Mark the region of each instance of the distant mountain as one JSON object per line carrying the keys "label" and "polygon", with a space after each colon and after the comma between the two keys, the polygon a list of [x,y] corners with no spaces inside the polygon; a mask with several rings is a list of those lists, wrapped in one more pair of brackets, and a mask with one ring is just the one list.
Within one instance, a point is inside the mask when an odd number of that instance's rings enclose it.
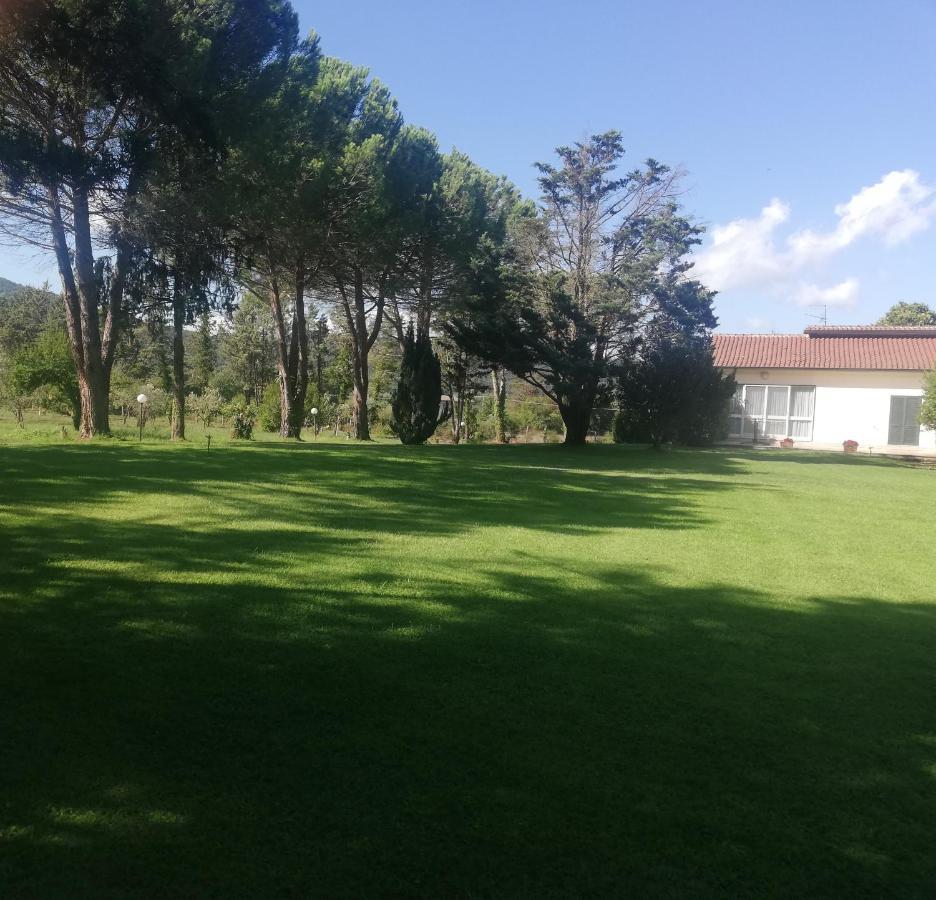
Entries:
{"label": "distant mountain", "polygon": [[0,277],[0,296],[14,293],[23,288],[23,286],[2,277]]}

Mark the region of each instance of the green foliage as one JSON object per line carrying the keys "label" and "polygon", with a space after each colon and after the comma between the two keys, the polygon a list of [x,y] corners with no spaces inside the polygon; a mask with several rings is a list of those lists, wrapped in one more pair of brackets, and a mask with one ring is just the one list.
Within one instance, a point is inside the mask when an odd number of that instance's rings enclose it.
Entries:
{"label": "green foliage", "polygon": [[505,249],[480,243],[474,269],[451,327],[460,343],[482,358],[502,365],[534,384],[557,404],[566,427],[566,443],[581,444],[587,437],[593,407],[642,327],[660,313],[692,319],[699,328],[712,327],[711,294],[686,278],[688,252],[699,242],[700,227],[678,212],[678,174],[651,158],[640,168],[622,174],[619,170],[624,151],[619,133],[611,131],[556,150],[560,165],[539,164],[542,208],[538,216],[517,201],[511,218],[513,243]]}
{"label": "green foliage", "polygon": [[337,339],[337,345],[333,358],[323,370],[323,395],[333,397],[335,405],[340,405],[346,402],[353,388],[354,382],[353,368],[354,362],[350,342],[346,337],[343,336]]}
{"label": "green foliage", "polygon": [[228,406],[228,412],[231,422],[231,437],[240,440],[251,440],[257,417],[256,408],[246,403],[233,403]]}
{"label": "green foliage", "polygon": [[620,376],[618,384],[619,412],[614,421],[614,441],[619,442],[651,443],[656,447],[674,441],[690,445],[709,444],[725,435],[727,428],[728,404],[735,387],[734,378],[724,375],[714,364],[710,345],[706,342],[665,337],[646,343]]}
{"label": "green foliage", "polygon": [[224,401],[218,390],[212,387],[207,387],[198,394],[189,394],[188,405],[196,419],[207,430],[221,414],[224,407]]}
{"label": "green foliage", "polygon": [[411,325],[406,336],[398,382],[392,401],[392,428],[403,444],[422,444],[431,437],[440,422],[439,413],[442,392],[440,363],[434,352],[428,336],[416,340]]}
{"label": "green foliage", "polygon": [[923,426],[927,428],[936,430],[936,367],[927,376],[925,384],[925,391],[920,414],[920,421]]}
{"label": "green foliage", "polygon": [[128,418],[135,412],[137,405],[136,399],[141,389],[141,381],[134,377],[123,365],[119,364],[113,368],[111,379],[111,404],[119,410],[124,418]]}
{"label": "green foliage", "polygon": [[206,310],[199,319],[199,326],[196,334],[191,383],[196,392],[205,391],[211,383],[217,368],[217,351],[216,342],[211,323],[210,315]]}
{"label": "green foliage", "polygon": [[74,364],[66,335],[62,329],[55,325],[49,325],[33,341],[12,355],[7,376],[8,390],[13,396],[37,395],[41,403],[48,408],[70,413],[76,430],[79,426],[81,409],[78,384]]}
{"label": "green foliage", "polygon": [[14,286],[15,290],[0,295],[0,354],[12,354],[37,338],[42,331],[52,325],[59,326],[64,333],[65,321],[62,300],[46,288],[40,289],[29,287]]}
{"label": "green foliage", "polygon": [[252,293],[246,293],[233,315],[230,328],[223,334],[222,343],[224,366],[219,375],[219,389],[223,385],[229,390],[236,385],[236,392],[250,402],[259,403],[263,395],[264,387],[276,377],[276,362],[274,338],[274,327],[269,306],[263,299]]}
{"label": "green foliage", "polygon": [[936,326],[936,310],[921,302],[911,302],[901,301],[894,305],[879,319],[877,324],[889,326]]}
{"label": "green foliage", "polygon": [[510,412],[510,416],[513,430],[525,432],[531,431],[536,433],[551,432],[562,432],[562,421],[555,404],[542,395],[538,396],[527,395],[512,406]]}
{"label": "green foliage", "polygon": [[[334,427],[339,408],[333,398],[326,395],[319,395],[316,385],[309,388],[306,401],[304,424],[308,427],[316,427],[319,431],[329,428]],[[316,409],[317,413],[313,418],[311,410]]]}
{"label": "green foliage", "polygon": [[257,409],[257,421],[260,427],[265,431],[273,433],[280,433],[282,415],[281,406],[281,392],[279,382],[274,380],[264,388],[261,401]]}
{"label": "green foliage", "polygon": [[166,420],[167,425],[171,425],[173,410],[173,396],[171,390],[167,390],[157,384],[148,383],[141,390],[147,397],[147,402],[143,407],[144,422],[154,419],[162,418]]}

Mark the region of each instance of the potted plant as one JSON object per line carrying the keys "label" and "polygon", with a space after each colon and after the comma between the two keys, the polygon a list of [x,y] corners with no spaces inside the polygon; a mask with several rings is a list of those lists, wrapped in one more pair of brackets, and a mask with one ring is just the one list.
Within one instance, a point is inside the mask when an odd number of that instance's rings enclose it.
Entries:
{"label": "potted plant", "polygon": [[850,439],[843,442],[843,452],[848,453],[855,453],[859,446],[858,442]]}
{"label": "potted plant", "polygon": [[791,437],[786,437],[780,441],[779,446],[785,449],[790,449],[794,447],[794,441]]}

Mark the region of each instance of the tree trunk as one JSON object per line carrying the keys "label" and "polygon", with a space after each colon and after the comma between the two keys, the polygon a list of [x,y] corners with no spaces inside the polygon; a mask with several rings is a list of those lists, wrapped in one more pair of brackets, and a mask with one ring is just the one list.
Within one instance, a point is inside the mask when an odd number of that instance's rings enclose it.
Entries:
{"label": "tree trunk", "polygon": [[507,443],[506,426],[506,390],[507,386],[506,371],[499,367],[493,367],[491,372],[492,388],[495,400],[494,409],[495,441],[501,444]]}
{"label": "tree trunk", "polygon": [[293,391],[289,413],[289,431],[288,436],[299,440],[305,413],[305,406],[308,384],[308,335],[305,314],[304,292],[305,288],[305,262],[301,257],[297,262],[295,277],[295,304],[293,324],[294,339],[291,343],[291,348],[294,352],[290,359],[290,370],[293,377]]}
{"label": "tree trunk", "polygon": [[99,367],[90,371],[86,370],[77,372],[81,405],[79,433],[82,438],[88,438],[98,435],[109,435],[109,379],[104,371]]}
{"label": "tree trunk", "polygon": [[300,439],[303,424],[308,381],[308,334],[305,316],[304,294],[305,288],[305,260],[300,256],[296,262],[293,318],[289,331],[288,343],[286,326],[278,283],[274,275],[270,282],[270,303],[276,329],[277,345],[277,361],[280,389],[280,433],[282,437]]}
{"label": "tree trunk", "polygon": [[363,374],[356,365],[355,370],[355,384],[353,394],[353,411],[354,431],[356,439],[367,441],[371,440],[369,429],[367,395],[368,397],[368,379],[365,360]]}
{"label": "tree trunk", "polygon": [[185,381],[184,358],[184,327],[186,307],[185,288],[177,283],[174,287],[173,294],[173,378],[172,383],[173,411],[171,431],[171,439],[176,440],[185,440]]}
{"label": "tree trunk", "polygon": [[430,254],[430,258],[424,261],[420,282],[419,293],[419,299],[416,316],[416,341],[429,340],[432,314],[432,289],[434,278],[434,272]]}
{"label": "tree trunk", "polygon": [[347,287],[341,277],[335,279],[341,297],[350,339],[353,361],[354,388],[353,395],[353,416],[354,436],[360,440],[370,440],[368,413],[368,400],[369,378],[368,366],[369,352],[380,332],[386,299],[384,280],[379,281],[378,295],[373,308],[373,327],[368,326],[363,270],[357,266],[354,271],[353,295],[349,297]]}
{"label": "tree trunk", "polygon": [[62,284],[69,344],[79,386],[80,415],[79,432],[82,438],[110,434],[109,419],[110,376],[119,330],[119,321],[129,260],[129,251],[123,239],[118,240],[116,261],[106,302],[103,335],[100,326],[101,297],[95,272],[87,186],[80,183],[72,187],[71,210],[74,250],[69,247],[59,186],[51,181],[47,186],[51,220],[51,237]]}
{"label": "tree trunk", "polygon": [[323,369],[323,355],[319,344],[316,349],[315,375],[317,398],[318,396],[320,404],[324,392]]}
{"label": "tree trunk", "polygon": [[564,444],[570,446],[580,446],[586,444],[593,403],[593,397],[578,398],[559,404],[559,410],[565,426],[565,432]]}

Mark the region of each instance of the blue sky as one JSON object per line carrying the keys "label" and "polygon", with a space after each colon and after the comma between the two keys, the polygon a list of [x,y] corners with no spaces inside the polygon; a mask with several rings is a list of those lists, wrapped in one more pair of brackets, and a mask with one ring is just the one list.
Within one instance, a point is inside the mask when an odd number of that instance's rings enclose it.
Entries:
{"label": "blue sky", "polygon": [[[487,168],[510,177],[525,193],[536,194],[533,161],[549,158],[554,147],[612,127],[622,131],[632,164],[650,155],[687,170],[685,205],[710,230],[699,256],[699,275],[720,292],[717,306],[723,330],[799,330],[809,324],[810,305],[828,304],[831,324],[871,322],[897,299],[921,300],[936,305],[936,65],[936,1],[871,2],[631,2],[530,0],[399,0],[325,4],[294,0],[304,30],[318,30],[326,53],[366,65],[395,93],[407,120],[434,129],[444,150],[456,146]],[[0,275],[34,282],[54,272],[46,261],[0,248]]]}

